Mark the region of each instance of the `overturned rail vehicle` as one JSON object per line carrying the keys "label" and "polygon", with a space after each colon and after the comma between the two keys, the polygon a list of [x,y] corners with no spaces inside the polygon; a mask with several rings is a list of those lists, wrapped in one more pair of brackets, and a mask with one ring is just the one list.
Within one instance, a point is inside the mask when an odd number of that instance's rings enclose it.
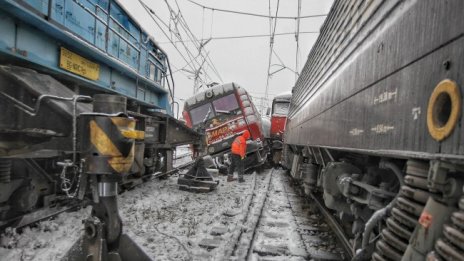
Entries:
{"label": "overturned rail vehicle", "polygon": [[[46,208],[59,210],[57,205],[67,199],[84,198],[92,184],[84,177],[83,169],[89,169],[90,162],[83,162],[82,151],[90,146],[82,142],[89,139],[99,151],[91,154],[96,157],[108,157],[110,165],[118,172],[130,174],[119,180],[122,186],[129,186],[158,171],[167,171],[172,165],[172,150],[179,144],[197,144],[200,136],[172,117],[171,103],[173,82],[167,78],[169,67],[167,56],[116,0],[97,1],[93,0],[70,1],[56,0],[2,0],[0,6],[0,101],[0,226],[14,221],[21,223],[26,214],[36,210]],[[93,112],[96,119],[100,111],[106,112],[113,123],[94,127],[81,120]],[[89,127],[96,136],[86,137]],[[119,116],[133,118],[130,121],[118,119]],[[122,143],[114,144],[111,134]],[[104,94],[118,95],[112,98]],[[110,160],[113,156],[119,159]]]}
{"label": "overturned rail vehicle", "polygon": [[464,84],[464,2],[456,0],[446,1],[405,1],[393,0],[389,1],[335,1],[294,89],[284,141],[286,165],[296,179],[300,180],[308,194],[321,198],[327,208],[336,213],[348,246],[357,260],[464,260],[464,199],[463,195],[464,173],[464,146],[462,116],[462,96]]}

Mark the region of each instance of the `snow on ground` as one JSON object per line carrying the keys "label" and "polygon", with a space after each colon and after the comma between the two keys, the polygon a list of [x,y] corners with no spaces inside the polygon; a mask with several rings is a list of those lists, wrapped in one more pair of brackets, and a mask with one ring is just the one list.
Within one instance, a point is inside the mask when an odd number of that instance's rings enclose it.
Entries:
{"label": "snow on ground", "polygon": [[[159,260],[187,260],[191,258],[200,260],[206,254],[214,256],[214,253],[209,253],[198,245],[203,238],[211,238],[210,233],[211,229],[220,222],[224,215],[228,213],[241,213],[247,196],[251,196],[251,186],[250,182],[242,184],[225,182],[225,177],[219,177],[220,183],[216,191],[205,194],[198,194],[177,190],[175,177],[158,183],[147,183],[143,185],[143,189],[132,191],[121,196],[122,214],[125,230],[150,256]],[[241,224],[228,224],[229,230],[222,236],[228,238]],[[224,251],[221,247],[210,252]],[[251,181],[251,176],[246,176],[247,181]],[[237,222],[240,215],[236,215]]]}
{"label": "snow on ground", "polygon": [[[204,260],[201,256],[209,255],[216,251],[224,251],[225,245],[209,252],[197,245],[203,238],[211,238],[210,231],[213,227],[222,222],[225,213],[228,217],[228,230],[223,236],[229,238],[238,227],[239,213],[245,212],[244,205],[247,198],[252,195],[251,186],[252,175],[245,175],[247,182],[240,184],[236,182],[229,183],[225,181],[226,177],[218,177],[220,183],[216,191],[205,194],[192,193],[178,190],[177,185],[177,177],[173,176],[161,181],[153,180],[124,193],[119,196],[119,207],[124,226],[124,231],[154,259],[159,260],[187,260],[191,259]],[[22,234],[18,234],[11,230],[5,231],[0,237],[0,260],[60,260],[80,236],[83,228],[82,219],[89,216],[91,207],[74,212],[63,213],[51,220],[41,222],[34,227],[25,229]]]}
{"label": "snow on ground", "polygon": [[59,260],[80,236],[83,226],[81,221],[83,217],[87,217],[90,213],[90,207],[75,212],[63,213],[54,219],[40,222],[36,226],[29,228],[25,228],[21,235],[11,229],[7,229],[0,237],[0,260],[11,261],[22,260],[27,261],[27,260],[50,261]]}

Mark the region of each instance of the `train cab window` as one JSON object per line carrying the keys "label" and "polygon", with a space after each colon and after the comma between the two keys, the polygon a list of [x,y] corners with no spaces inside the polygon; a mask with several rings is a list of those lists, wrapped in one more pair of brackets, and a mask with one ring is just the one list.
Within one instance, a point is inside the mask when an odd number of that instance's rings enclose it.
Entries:
{"label": "train cab window", "polygon": [[192,122],[192,125],[196,125],[203,122],[205,118],[210,119],[214,117],[214,113],[212,107],[210,103],[207,103],[191,110],[190,109],[190,114]]}
{"label": "train cab window", "polygon": [[149,79],[153,80],[154,82],[155,78],[155,74],[156,68],[154,64],[150,63],[149,64]]}
{"label": "train cab window", "polygon": [[241,112],[235,95],[233,93],[226,96],[220,98],[212,102],[214,107],[215,112],[218,114],[238,114]]}
{"label": "train cab window", "polygon": [[290,104],[291,103],[285,102],[275,102],[273,106],[273,114],[282,115],[287,115],[289,110]]}
{"label": "train cab window", "polygon": [[161,84],[162,77],[162,73],[161,69],[157,68],[156,67],[155,74],[155,79],[154,79],[156,83]]}

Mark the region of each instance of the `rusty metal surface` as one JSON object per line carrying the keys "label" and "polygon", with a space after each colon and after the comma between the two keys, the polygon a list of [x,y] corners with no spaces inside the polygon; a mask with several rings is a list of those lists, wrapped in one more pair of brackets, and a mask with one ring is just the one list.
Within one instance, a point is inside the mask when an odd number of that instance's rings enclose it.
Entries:
{"label": "rusty metal surface", "polygon": [[429,135],[427,127],[427,107],[429,97],[436,85],[445,78],[453,79],[461,89],[464,84],[462,74],[464,63],[464,22],[463,18],[464,2],[455,0],[445,2],[429,0],[423,1],[336,1],[322,29],[321,34],[293,91],[291,111],[285,139],[288,144],[319,146],[375,154],[409,157],[432,158],[436,157],[464,159],[464,141],[461,136],[461,124],[459,124],[449,137],[441,142],[437,142]]}

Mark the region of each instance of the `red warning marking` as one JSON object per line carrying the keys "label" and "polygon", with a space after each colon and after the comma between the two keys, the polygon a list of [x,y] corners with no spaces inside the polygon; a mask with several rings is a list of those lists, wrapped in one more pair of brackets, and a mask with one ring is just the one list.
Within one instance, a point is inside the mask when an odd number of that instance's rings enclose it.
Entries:
{"label": "red warning marking", "polygon": [[419,219],[419,223],[425,228],[429,228],[432,223],[432,219],[433,219],[432,215],[427,212],[424,211],[421,215]]}

